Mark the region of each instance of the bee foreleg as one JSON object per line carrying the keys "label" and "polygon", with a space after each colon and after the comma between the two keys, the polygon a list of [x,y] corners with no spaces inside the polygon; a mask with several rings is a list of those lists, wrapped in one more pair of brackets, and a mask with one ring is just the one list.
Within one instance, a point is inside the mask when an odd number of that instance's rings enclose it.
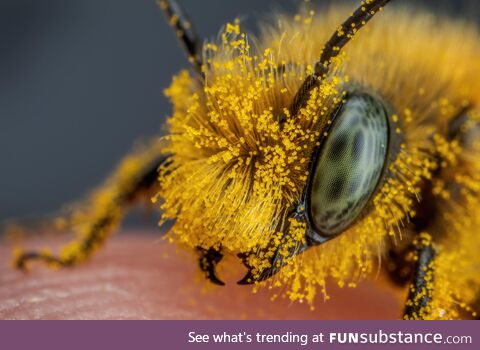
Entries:
{"label": "bee foreleg", "polygon": [[424,319],[431,311],[429,307],[432,292],[431,288],[434,275],[433,265],[436,254],[434,247],[432,245],[430,235],[422,233],[416,241],[415,239],[416,251],[416,260],[412,282],[409,288],[409,293],[405,304],[404,315],[403,314],[404,319]]}
{"label": "bee foreleg", "polygon": [[74,212],[68,226],[79,233],[79,238],[62,248],[58,256],[46,251],[17,252],[13,264],[20,269],[25,269],[28,262],[33,261],[41,261],[52,267],[62,267],[71,266],[86,260],[102,246],[119,225],[129,207],[145,196],[145,192],[152,190],[158,179],[158,168],[169,159],[165,156],[159,156],[153,149],[146,152],[127,157],[121,164],[110,180],[102,187],[93,193],[84,210],[78,210]]}

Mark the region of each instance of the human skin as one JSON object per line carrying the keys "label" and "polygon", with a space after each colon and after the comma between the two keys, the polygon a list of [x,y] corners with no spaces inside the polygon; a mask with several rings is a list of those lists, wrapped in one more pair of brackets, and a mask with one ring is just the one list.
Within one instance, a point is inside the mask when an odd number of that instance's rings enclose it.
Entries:
{"label": "human skin", "polygon": [[[404,292],[391,286],[381,274],[363,282],[356,289],[338,288],[331,282],[328,288],[331,299],[325,303],[320,295],[312,312],[306,303],[294,302],[280,296],[271,302],[274,291],[263,289],[254,294],[250,286],[238,286],[235,282],[242,277],[242,271],[235,259],[228,259],[233,267],[224,267],[220,269],[221,278],[227,283],[225,287],[214,286],[204,281],[192,256],[148,231],[134,230],[116,236],[88,262],[76,267],[53,271],[35,263],[26,274],[11,267],[11,246],[5,243],[0,245],[0,319],[393,319],[398,318],[401,312]],[[36,240],[24,242],[26,247],[58,246],[59,237],[42,241]]]}

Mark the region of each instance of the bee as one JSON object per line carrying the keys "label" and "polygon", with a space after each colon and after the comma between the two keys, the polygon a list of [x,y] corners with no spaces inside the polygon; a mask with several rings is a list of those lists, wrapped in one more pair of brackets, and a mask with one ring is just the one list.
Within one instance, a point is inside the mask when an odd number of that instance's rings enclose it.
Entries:
{"label": "bee", "polygon": [[304,300],[310,304],[320,295],[328,298],[327,283],[353,287],[382,267],[394,282],[408,289],[403,319],[432,319],[475,318],[480,284],[480,179],[479,128],[480,110],[480,37],[474,26],[411,9],[387,5],[390,0],[363,0],[354,12],[346,5],[336,4],[318,14],[307,6],[296,15],[280,15],[255,38],[243,32],[239,21],[228,23],[215,41],[200,42],[190,21],[175,1],[158,0],[186,51],[192,67],[177,74],[165,92],[174,109],[167,122],[168,134],[126,157],[103,187],[94,192],[87,204],[65,220],[67,226],[75,227],[80,237],[55,255],[46,251],[16,252],[15,265],[23,270],[31,261],[42,261],[54,267],[69,267],[85,261],[102,246],[119,225],[126,211],[137,201],[149,199],[161,209],[161,224],[172,222],[167,239],[195,250],[201,270],[212,283],[224,284],[215,270],[225,254],[237,256],[249,271],[238,283],[277,288],[293,301]]}

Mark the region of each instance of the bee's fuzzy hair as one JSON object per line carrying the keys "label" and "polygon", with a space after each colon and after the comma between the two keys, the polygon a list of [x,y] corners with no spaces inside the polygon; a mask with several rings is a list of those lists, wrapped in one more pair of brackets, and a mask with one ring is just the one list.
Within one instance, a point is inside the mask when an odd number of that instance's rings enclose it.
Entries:
{"label": "bee's fuzzy hair", "polygon": [[[299,260],[293,259],[273,281],[274,285],[289,284],[289,296],[292,300],[305,299],[312,304],[318,289],[326,294],[326,279],[331,277],[341,285],[353,286],[374,268],[376,259],[383,254],[386,238],[400,239],[408,233],[408,221],[415,214],[422,183],[430,180],[439,166],[461,169],[463,176],[451,176],[451,181],[466,189],[461,197],[447,201],[448,186],[438,187],[438,200],[455,208],[463,221],[454,223],[442,212],[440,222],[447,222],[449,228],[437,248],[439,252],[434,284],[437,288],[432,309],[425,311],[426,317],[458,317],[453,304],[470,302],[478,288],[467,287],[474,280],[478,283],[478,253],[480,236],[474,228],[476,215],[464,211],[477,209],[479,183],[471,168],[476,161],[462,162],[461,157],[477,158],[459,145],[444,139],[448,121],[464,104],[480,105],[480,43],[477,31],[467,24],[437,18],[426,13],[393,7],[386,9],[357,35],[334,63],[328,77],[313,91],[307,104],[297,116],[289,116],[288,109],[298,88],[318,59],[325,42],[349,14],[351,10],[341,6],[333,6],[317,14],[308,11],[294,17],[280,15],[269,25],[264,26],[261,34],[255,41],[241,32],[238,23],[228,24],[219,42],[205,44],[205,82],[198,80],[185,71],[176,76],[166,94],[172,101],[173,113],[168,122],[170,134],[165,152],[174,155],[160,176],[163,219],[176,219],[169,237],[193,247],[220,248],[234,253],[247,252],[272,245],[286,247],[304,239],[305,225],[290,219],[290,237],[285,241],[279,231],[291,206],[299,202],[305,188],[311,155],[330,120],[332,110],[342,100],[345,87],[354,84],[377,94],[392,107],[391,126],[402,142],[389,169],[389,178],[375,196],[369,213],[339,237],[307,252]],[[269,253],[252,258],[252,264],[260,269],[268,264]],[[470,262],[474,259],[475,268],[450,262],[459,260]],[[446,161],[439,165],[431,154],[440,154]],[[282,114],[287,118],[284,127],[280,127],[278,120]]]}

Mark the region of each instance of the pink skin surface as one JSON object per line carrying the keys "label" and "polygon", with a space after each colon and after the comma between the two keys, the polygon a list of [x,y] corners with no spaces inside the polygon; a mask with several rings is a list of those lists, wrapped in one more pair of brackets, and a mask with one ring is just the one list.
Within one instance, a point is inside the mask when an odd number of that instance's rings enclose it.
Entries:
{"label": "pink skin surface", "polygon": [[[362,282],[356,289],[338,288],[332,282],[328,289],[332,299],[325,302],[320,295],[312,312],[305,303],[293,302],[281,297],[271,301],[274,291],[263,289],[254,294],[250,286],[238,286],[235,282],[241,278],[245,269],[221,267],[219,276],[228,284],[224,287],[217,287],[205,282],[199,273],[197,264],[192,256],[184,252],[178,252],[174,245],[168,243],[151,234],[140,231],[130,231],[114,237],[87,263],[76,267],[53,271],[35,263],[27,273],[14,270],[10,264],[12,248],[3,242],[0,247],[0,319],[394,319],[400,316],[404,292],[390,286],[382,276]],[[39,242],[35,240],[27,242],[26,247],[58,246],[59,238]],[[239,265],[232,257],[229,265]]]}

